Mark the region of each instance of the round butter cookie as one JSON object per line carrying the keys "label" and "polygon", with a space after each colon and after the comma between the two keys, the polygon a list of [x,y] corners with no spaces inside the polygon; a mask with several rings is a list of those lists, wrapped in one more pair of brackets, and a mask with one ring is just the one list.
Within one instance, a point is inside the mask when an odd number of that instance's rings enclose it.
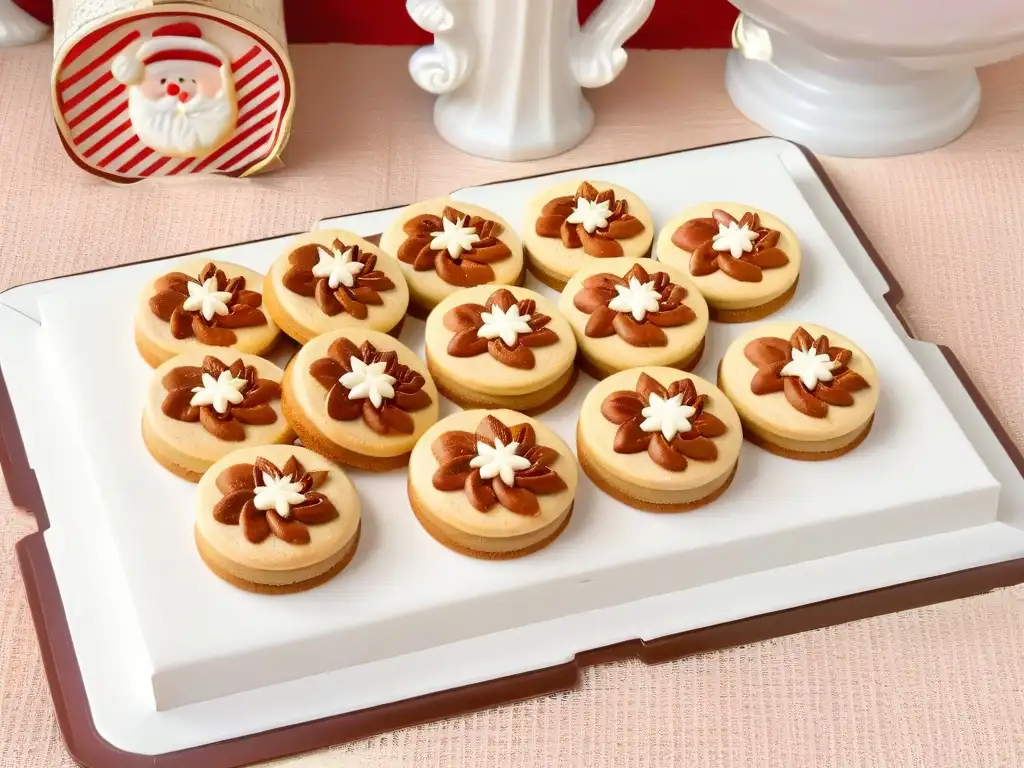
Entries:
{"label": "round butter cookie", "polygon": [[572,276],[597,260],[621,257],[640,258],[650,254],[654,233],[653,219],[645,204],[635,194],[620,186],[598,181],[569,180],[542,191],[528,203],[523,235],[528,269],[542,282],[556,290],[561,290]]}
{"label": "round butter cookie", "polygon": [[197,488],[198,507],[194,531],[195,542],[201,558],[213,573],[235,586],[252,592],[271,594],[299,592],[320,585],[339,573],[353,558],[359,541],[361,514],[359,498],[351,481],[339,467],[316,453],[302,447],[277,445],[239,449],[222,458],[203,476]]}
{"label": "round butter cookie", "polygon": [[879,397],[879,377],[874,364],[862,350],[846,337],[823,327],[807,323],[782,322],[757,326],[747,331],[729,346],[719,366],[719,385],[734,404],[743,422],[746,437],[752,442],[776,454],[796,459],[823,460],[840,456],[860,445],[870,431]]}
{"label": "round butter cookie", "polygon": [[634,508],[656,512],[684,512],[707,504],[726,492],[736,471],[743,435],[739,417],[724,393],[703,378],[668,367],[646,367],[619,372],[603,380],[589,392],[581,408],[577,431],[577,452],[583,469],[596,485],[611,496]]}
{"label": "round butter cookie", "polygon": [[348,231],[324,229],[296,237],[271,267],[264,284],[264,293],[267,310],[286,334],[302,344],[323,333],[344,328],[361,328],[397,334],[406,313],[409,301],[408,288],[397,262],[375,245]]}
{"label": "round butter cookie", "polygon": [[794,233],[775,216],[751,207],[735,203],[706,203],[680,213],[662,229],[658,239],[656,254],[659,260],[686,272],[703,295],[711,309],[711,319],[720,322],[747,322],[762,319],[784,306],[795,294],[802,261],[800,245]]}
{"label": "round butter cookie", "polygon": [[262,358],[237,353],[233,350],[197,347],[173,358],[155,370],[148,390],[142,418],[142,431],[145,444],[155,459],[174,474],[195,483],[213,463],[240,447],[293,442],[294,434],[282,413],[280,384],[284,374],[276,365]]}
{"label": "round butter cookie", "polygon": [[689,370],[696,366],[703,352],[709,317],[707,304],[689,279],[676,268],[648,259],[617,258],[597,261],[579,272],[568,282],[559,299],[559,308],[575,332],[579,349],[580,368],[599,379],[617,371],[644,366],[668,366]]}
{"label": "round butter cookie", "polygon": [[503,559],[523,556],[547,546],[564,530],[571,516],[578,477],[576,462],[567,444],[541,422],[510,410],[474,410],[458,412],[433,425],[416,445],[409,466],[408,492],[412,509],[424,529],[440,543],[457,552],[482,559]]}
{"label": "round butter cookie", "polygon": [[232,348],[240,352],[263,355],[273,346],[279,335],[279,328],[263,307],[263,276],[245,267],[227,262],[193,260],[173,263],[173,267],[148,284],[139,295],[134,318],[134,335],[137,348],[147,363],[155,368],[178,354],[202,346]]}
{"label": "round butter cookie", "polygon": [[485,208],[447,198],[437,198],[412,205],[400,211],[381,237],[381,248],[398,259],[410,290],[410,313],[423,319],[443,299],[462,288],[491,284],[517,285],[522,283],[524,275],[523,246],[517,234],[505,220]]}
{"label": "round butter cookie", "polygon": [[527,413],[537,413],[555,405],[570,391],[575,381],[576,339],[570,326],[550,301],[536,292],[520,287],[480,286],[459,291],[442,301],[428,318],[426,326],[426,357],[429,369],[439,389],[444,395],[464,408],[506,408]]}
{"label": "round butter cookie", "polygon": [[438,393],[425,364],[413,352],[389,335],[366,329],[350,328],[323,334],[303,346],[287,366],[283,384],[283,412],[304,445],[343,464],[373,471],[384,471],[407,465],[410,452],[418,439],[438,418]]}

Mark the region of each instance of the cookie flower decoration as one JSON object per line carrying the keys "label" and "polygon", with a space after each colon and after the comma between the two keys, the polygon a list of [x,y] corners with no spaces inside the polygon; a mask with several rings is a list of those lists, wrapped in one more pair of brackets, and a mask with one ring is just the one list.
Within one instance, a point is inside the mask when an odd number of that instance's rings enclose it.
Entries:
{"label": "cookie flower decoration", "polygon": [[253,464],[242,463],[230,466],[217,477],[216,486],[223,495],[212,510],[214,519],[225,525],[240,525],[244,536],[251,543],[258,544],[264,541],[272,534],[289,544],[304,545],[310,542],[309,526],[324,524],[339,517],[337,510],[328,498],[314,490],[327,480],[327,471],[307,472],[300,462],[292,455],[280,469],[266,458],[258,457]]}
{"label": "cookie flower decoration", "polygon": [[301,245],[289,254],[290,268],[281,280],[287,289],[302,296],[314,298],[321,311],[330,317],[345,312],[357,319],[366,319],[369,307],[384,304],[380,292],[394,289],[395,285],[384,272],[376,269],[377,255],[362,250],[358,245],[348,246],[335,238],[329,246],[317,243]]}
{"label": "cookie flower decoration", "polygon": [[281,396],[280,384],[272,380],[260,378],[255,368],[246,365],[240,358],[229,366],[215,356],[206,356],[201,366],[182,366],[171,369],[161,381],[167,393],[162,405],[162,412],[170,418],[184,422],[199,422],[212,436],[225,441],[241,441],[245,439],[245,425],[268,425],[277,421],[277,412],[268,404]]}
{"label": "cookie flower decoration", "polygon": [[830,406],[844,407],[853,405],[854,399],[851,393],[869,387],[868,381],[847,367],[852,355],[851,350],[832,346],[827,336],[823,335],[815,340],[803,327],[798,327],[789,340],[773,337],[758,338],[748,343],[744,349],[744,356],[758,368],[751,382],[751,391],[757,396],[783,391],[789,404],[801,413],[814,418],[826,418]]}
{"label": "cookie flower decoration", "polygon": [[628,202],[623,199],[617,200],[612,188],[600,192],[588,182],[583,182],[574,194],[555,198],[544,205],[535,225],[536,234],[541,237],[560,238],[565,248],[572,249],[582,248],[590,256],[602,258],[621,257],[624,252],[619,240],[633,237],[644,231],[644,225],[640,220],[628,213]]}
{"label": "cookie flower decoration", "polygon": [[671,282],[670,276],[665,272],[648,273],[640,264],[635,264],[621,277],[606,272],[584,278],[581,289],[574,298],[574,306],[583,313],[591,315],[584,330],[588,337],[599,338],[617,335],[632,346],[643,347],[666,346],[668,339],[662,328],[682,326],[696,319],[696,314],[682,302],[687,295],[686,289]]}
{"label": "cookie flower decoration", "polygon": [[423,390],[425,379],[421,374],[398,362],[397,353],[392,350],[379,350],[367,340],[359,348],[347,338],[339,338],[330,345],[327,357],[316,360],[310,365],[310,375],[328,391],[326,404],[328,415],[334,420],[349,421],[362,417],[367,426],[380,435],[395,433],[410,434],[414,433],[414,422],[409,413],[423,409],[431,403],[430,395]]}
{"label": "cookie flower decoration", "polygon": [[651,459],[664,470],[676,472],[685,470],[689,460],[714,461],[718,455],[716,446],[711,439],[723,435],[727,429],[722,421],[706,410],[707,395],[698,395],[692,380],[683,378],[671,383],[667,388],[645,373],[640,373],[635,390],[616,391],[607,396],[601,406],[602,415],[609,421],[619,426],[614,439],[613,447],[616,453],[631,454],[647,451]]}
{"label": "cookie flower decoration", "polygon": [[560,455],[554,449],[537,444],[535,429],[526,423],[509,427],[489,414],[480,421],[475,433],[459,430],[442,433],[430,447],[440,465],[432,479],[435,488],[442,491],[464,491],[471,505],[482,513],[499,504],[514,513],[527,516],[538,514],[540,510],[538,496],[557,493],[567,489],[565,481],[550,467]]}
{"label": "cookie flower decoration", "polygon": [[507,366],[522,369],[532,369],[535,365],[535,357],[530,348],[552,345],[558,341],[557,333],[547,327],[551,317],[536,313],[536,302],[531,299],[517,300],[509,290],[502,288],[491,294],[483,304],[469,303],[456,306],[444,315],[443,325],[455,334],[448,344],[447,352],[454,357],[473,357],[487,352],[496,360]]}
{"label": "cookie flower decoration", "polygon": [[469,287],[488,283],[496,278],[490,264],[512,256],[509,246],[497,238],[504,229],[500,223],[477,216],[469,216],[448,205],[440,215],[422,214],[407,221],[402,228],[407,236],[396,254],[399,260],[412,266],[415,271],[426,271],[433,269],[444,282],[461,287]]}
{"label": "cookie flower decoration", "polygon": [[149,306],[154,315],[169,323],[172,336],[177,339],[186,339],[194,336],[200,343],[212,346],[229,346],[238,341],[233,329],[260,326],[268,322],[260,308],[263,299],[260,293],[246,289],[243,275],[230,279],[212,262],[206,264],[196,278],[181,272],[171,272],[158,279],[155,284],[156,293],[149,299]]}
{"label": "cookie flower decoration", "polygon": [[696,277],[708,275],[720,270],[731,278],[743,282],[760,282],[763,278],[762,270],[781,267],[789,263],[789,257],[777,245],[781,232],[761,226],[759,214],[747,211],[738,221],[726,211],[714,209],[711,217],[692,219],[682,224],[672,236],[672,242],[681,249],[691,252],[690,273]]}

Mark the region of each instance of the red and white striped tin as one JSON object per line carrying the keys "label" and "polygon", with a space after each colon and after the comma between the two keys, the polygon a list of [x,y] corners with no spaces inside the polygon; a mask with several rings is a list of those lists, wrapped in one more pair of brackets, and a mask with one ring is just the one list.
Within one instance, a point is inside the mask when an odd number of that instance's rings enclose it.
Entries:
{"label": "red and white striped tin", "polygon": [[[106,9],[97,19],[84,21],[78,8],[66,9],[63,20],[58,6],[52,95],[54,115],[66,150],[82,168],[113,181],[132,182],[148,178],[217,173],[232,176],[250,175],[273,166],[287,141],[294,102],[294,81],[285,46],[281,0],[208,0],[204,3],[140,3],[136,0],[58,0],[58,5],[80,5],[95,13],[100,6]],[[234,132],[221,144],[205,155],[190,157],[168,156],[146,145],[136,133],[129,118],[128,87],[115,77],[111,67],[117,55],[147,40],[155,30],[180,22],[189,22],[200,28],[203,39],[215,44],[230,60],[237,104]],[[277,29],[268,30],[256,25],[255,20]],[[253,21],[240,15],[248,10]],[[254,5],[261,13],[252,13]]]}

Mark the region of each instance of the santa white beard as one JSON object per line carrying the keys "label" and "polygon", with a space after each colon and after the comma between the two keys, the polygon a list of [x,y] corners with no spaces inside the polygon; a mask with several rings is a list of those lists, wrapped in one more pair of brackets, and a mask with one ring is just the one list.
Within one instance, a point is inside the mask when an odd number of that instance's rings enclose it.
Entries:
{"label": "santa white beard", "polygon": [[233,99],[223,90],[215,97],[195,96],[183,103],[173,96],[166,96],[156,100],[149,99],[138,88],[132,87],[129,93],[129,114],[132,125],[140,140],[148,146],[164,153],[182,156],[193,156],[205,154],[214,149],[222,142],[233,127],[236,115]]}

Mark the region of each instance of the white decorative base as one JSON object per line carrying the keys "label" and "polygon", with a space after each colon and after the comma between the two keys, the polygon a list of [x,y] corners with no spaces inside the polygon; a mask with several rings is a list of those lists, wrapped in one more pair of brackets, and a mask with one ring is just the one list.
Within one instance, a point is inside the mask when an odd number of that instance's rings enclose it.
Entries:
{"label": "white decorative base", "polygon": [[626,64],[627,55],[621,46],[649,16],[654,0],[604,0],[580,28],[576,0],[407,0],[406,7],[414,22],[435,36],[434,44],[418,50],[410,60],[410,72],[417,85],[438,96],[433,119],[441,137],[466,153],[507,161],[531,160],[564,152],[584,139],[594,126],[594,113],[580,89],[604,86],[616,78]]}
{"label": "white decorative base", "polygon": [[947,144],[965,131],[974,120],[980,105],[980,85],[974,69],[964,65],[951,69],[915,70],[891,60],[842,58],[819,51],[799,39],[773,30],[767,36],[747,18],[743,20],[744,34],[729,57],[726,69],[726,87],[735,105],[743,114],[775,135],[795,141],[820,154],[859,157],[898,155],[928,150]]}
{"label": "white decorative base", "polygon": [[13,0],[0,0],[0,47],[10,47],[30,44],[44,39],[48,33],[48,27],[14,4]]}

